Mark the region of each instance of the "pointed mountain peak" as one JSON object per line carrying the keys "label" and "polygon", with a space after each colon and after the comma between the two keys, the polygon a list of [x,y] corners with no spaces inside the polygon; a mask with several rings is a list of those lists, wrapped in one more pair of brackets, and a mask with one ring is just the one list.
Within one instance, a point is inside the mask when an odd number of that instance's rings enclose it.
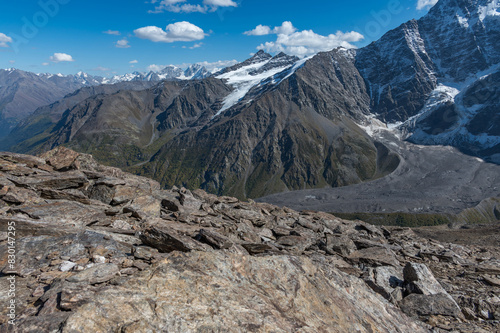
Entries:
{"label": "pointed mountain peak", "polygon": [[259,50],[257,53],[250,58],[245,61],[246,62],[255,63],[260,62],[271,59],[272,57],[271,55],[267,53],[262,50]]}

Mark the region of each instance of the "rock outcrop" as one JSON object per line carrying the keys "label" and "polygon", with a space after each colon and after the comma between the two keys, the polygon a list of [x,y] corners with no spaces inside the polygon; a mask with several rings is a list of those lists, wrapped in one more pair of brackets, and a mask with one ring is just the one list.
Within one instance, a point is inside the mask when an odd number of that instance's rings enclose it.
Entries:
{"label": "rock outcrop", "polygon": [[[157,182],[98,164],[90,155],[80,154],[64,148],[59,148],[40,157],[7,153],[0,153],[0,285],[2,291],[8,290],[11,276],[16,278],[16,327],[19,332],[192,332],[196,331],[263,332],[271,330],[279,332],[420,332],[450,330],[465,332],[492,332],[499,329],[500,300],[497,295],[499,275],[498,249],[479,246],[461,246],[420,238],[409,229],[376,227],[360,221],[348,222],[326,213],[307,211],[299,212],[270,205],[211,195],[201,190],[190,191],[183,188],[162,190]],[[7,321],[9,295],[3,292],[0,296],[0,332],[9,332],[12,328]],[[8,249],[14,238],[16,251],[15,270],[9,267]],[[14,226],[15,235],[8,234],[9,226]]]}

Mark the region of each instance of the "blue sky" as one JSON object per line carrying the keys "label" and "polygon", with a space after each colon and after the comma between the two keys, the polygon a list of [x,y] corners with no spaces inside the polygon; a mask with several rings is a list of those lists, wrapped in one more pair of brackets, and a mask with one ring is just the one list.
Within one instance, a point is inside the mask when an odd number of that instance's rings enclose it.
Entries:
{"label": "blue sky", "polygon": [[0,3],[0,69],[13,67],[29,71],[70,74],[82,71],[95,75],[107,76],[135,71],[145,71],[171,64],[183,67],[187,64],[205,62],[208,66],[221,67],[235,61],[243,61],[260,48],[273,54],[280,51],[301,56],[305,56],[341,45],[348,47],[361,47],[377,39],[384,33],[413,18],[421,18],[437,0],[376,0],[364,1],[310,0],[306,2],[293,0],[116,0],[15,0]]}

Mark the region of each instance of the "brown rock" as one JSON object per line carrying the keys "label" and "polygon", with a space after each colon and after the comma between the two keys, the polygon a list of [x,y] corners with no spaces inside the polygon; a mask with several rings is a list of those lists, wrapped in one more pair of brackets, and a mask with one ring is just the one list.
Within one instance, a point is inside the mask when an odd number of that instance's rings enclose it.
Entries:
{"label": "brown rock", "polygon": [[60,146],[42,155],[41,158],[45,159],[45,161],[57,171],[64,171],[74,169],[76,168],[75,161],[80,154],[64,147]]}
{"label": "brown rock", "polygon": [[208,332],[234,331],[271,332],[355,332],[361,330],[375,332],[427,332],[419,324],[407,317],[389,303],[383,302],[357,278],[348,276],[326,266],[318,266],[306,258],[284,256],[254,257],[214,252],[192,252],[187,254],[174,253],[157,266],[138,275],[124,284],[102,292],[91,302],[74,311],[64,326],[63,332],[83,331],[88,332],[133,332],[137,331]]}
{"label": "brown rock", "polygon": [[349,259],[355,262],[359,262],[374,266],[390,266],[399,267],[399,263],[396,258],[394,252],[388,249],[381,247],[373,247],[356,251],[349,255]]}

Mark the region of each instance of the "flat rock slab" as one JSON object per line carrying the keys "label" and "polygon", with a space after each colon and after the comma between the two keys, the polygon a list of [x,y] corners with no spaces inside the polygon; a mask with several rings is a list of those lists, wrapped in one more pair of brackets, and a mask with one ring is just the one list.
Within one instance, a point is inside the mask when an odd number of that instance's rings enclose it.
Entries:
{"label": "flat rock slab", "polygon": [[394,252],[386,248],[380,247],[372,247],[353,252],[348,258],[353,261],[364,263],[377,266],[388,266],[386,265],[397,267],[400,265],[396,258]]}
{"label": "flat rock slab", "polygon": [[115,275],[119,274],[119,269],[117,265],[113,264],[97,264],[93,266],[66,279],[68,282],[77,283],[83,283],[92,285],[95,284],[106,282],[112,279]]}
{"label": "flat rock slab", "polygon": [[244,331],[263,332],[428,332],[390,304],[381,300],[358,279],[341,273],[327,266],[319,267],[307,258],[287,256],[255,257],[213,252],[200,252],[182,253],[176,252],[158,265],[139,274],[137,278],[115,288],[98,293],[93,302],[84,305],[73,313],[64,325],[63,332],[118,332],[131,331],[208,332]]}

